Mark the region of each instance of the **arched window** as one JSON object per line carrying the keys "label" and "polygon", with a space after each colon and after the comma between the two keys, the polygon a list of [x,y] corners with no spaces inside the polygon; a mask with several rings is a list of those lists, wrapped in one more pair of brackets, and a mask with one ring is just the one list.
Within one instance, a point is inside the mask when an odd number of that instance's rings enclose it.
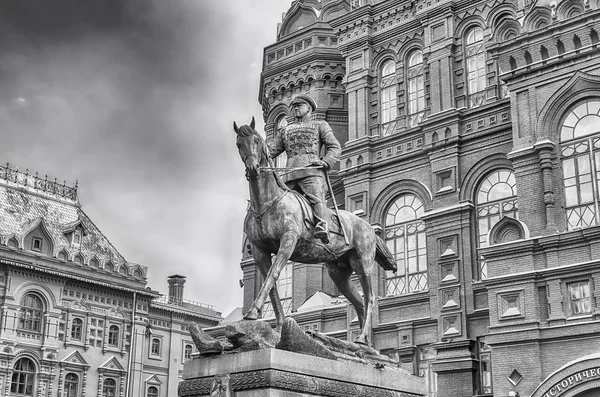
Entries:
{"label": "arched window", "polygon": [[[287,120],[285,115],[282,115],[277,119],[276,124],[276,129],[275,134],[280,134],[284,133],[285,129],[288,125]],[[280,168],[285,167],[286,167],[287,163],[287,154],[285,151],[279,155],[276,159],[276,166]]]}
{"label": "arched window", "polygon": [[113,378],[108,378],[104,380],[103,384],[102,393],[102,397],[115,397],[116,395],[116,382]]}
{"label": "arched window", "polygon": [[474,27],[467,32],[466,39],[466,52],[467,86],[469,98],[469,108],[480,106],[484,102],[485,98],[484,92],[486,87],[486,77],[485,54],[483,39],[483,30],[479,27]]}
{"label": "arched window", "polygon": [[[489,231],[503,216],[508,216],[518,220],[517,192],[515,178],[513,172],[509,170],[497,170],[488,175],[479,186],[476,197],[476,207],[478,242],[478,247],[484,247],[488,246],[487,236]],[[480,262],[480,278],[487,278],[487,268],[485,262]]]}
{"label": "arched window", "polygon": [[31,359],[24,357],[16,362],[13,368],[13,372],[11,380],[11,392],[19,395],[32,396],[34,395],[34,379],[36,372],[36,368],[34,363]]}
{"label": "arched window", "polygon": [[70,373],[66,375],[64,385],[64,397],[78,397],[78,384],[79,380],[78,375],[73,373]]}
{"label": "arched window", "polygon": [[151,354],[156,355],[160,355],[160,348],[161,342],[160,344],[160,339],[156,338],[153,338],[151,344]]}
{"label": "arched window", "polygon": [[192,345],[188,344],[186,344],[184,350],[184,359],[187,360],[191,359],[192,355],[193,349]]}
{"label": "arched window", "polygon": [[71,332],[71,338],[77,340],[81,340],[82,338],[83,321],[79,318],[74,318],[72,323]]}
{"label": "arched window", "polygon": [[423,65],[423,56],[421,50],[415,50],[409,55],[408,62],[407,77],[409,114],[408,123],[408,128],[415,126],[422,121],[424,115],[425,101],[425,97]]}
{"label": "arched window", "polygon": [[569,230],[599,224],[600,168],[600,100],[594,99],[575,106],[568,112],[562,124],[560,133],[561,151],[561,161],[563,172],[567,224]]}
{"label": "arched window", "polygon": [[158,397],[158,391],[157,387],[153,386],[150,386],[148,389],[147,393],[147,397]]}
{"label": "arched window", "polygon": [[389,135],[394,133],[396,124],[397,114],[397,89],[396,68],[394,60],[388,60],[383,65],[381,69],[380,88],[380,104],[382,131],[383,135]]}
{"label": "arched window", "polygon": [[119,327],[115,325],[111,325],[109,328],[108,339],[108,344],[112,346],[118,346],[119,334]]}
{"label": "arched window", "polygon": [[21,302],[21,307],[19,325],[19,329],[31,331],[41,332],[42,328],[42,322],[43,304],[41,299],[37,296],[31,293],[24,296]]}
{"label": "arched window", "polygon": [[386,295],[393,295],[406,294],[412,292],[428,290],[427,261],[426,246],[425,223],[419,219],[425,210],[422,203],[414,194],[403,194],[390,207],[386,215],[385,224],[385,239],[388,247],[395,256],[398,266],[398,272],[394,274],[388,271],[386,275]]}

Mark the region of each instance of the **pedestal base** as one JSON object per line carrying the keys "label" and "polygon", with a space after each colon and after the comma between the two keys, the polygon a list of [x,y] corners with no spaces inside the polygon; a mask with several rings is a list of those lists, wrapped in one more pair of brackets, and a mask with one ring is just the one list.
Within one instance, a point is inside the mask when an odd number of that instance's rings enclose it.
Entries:
{"label": "pedestal base", "polygon": [[417,397],[426,395],[425,379],[411,375],[400,369],[385,366],[381,369],[355,362],[339,360],[332,360],[275,349],[262,349],[260,350],[222,355],[214,357],[196,358],[185,364],[182,381],[179,386],[179,397],[300,397],[316,396],[339,397],[359,396],[364,397]]}

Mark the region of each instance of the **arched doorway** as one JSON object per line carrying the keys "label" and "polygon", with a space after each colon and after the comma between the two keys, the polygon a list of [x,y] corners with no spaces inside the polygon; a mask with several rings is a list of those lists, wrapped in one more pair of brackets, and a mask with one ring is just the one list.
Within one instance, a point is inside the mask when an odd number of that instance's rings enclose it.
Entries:
{"label": "arched doorway", "polygon": [[594,353],[574,360],[566,364],[548,376],[538,387],[530,397],[595,397],[600,396],[600,353]]}

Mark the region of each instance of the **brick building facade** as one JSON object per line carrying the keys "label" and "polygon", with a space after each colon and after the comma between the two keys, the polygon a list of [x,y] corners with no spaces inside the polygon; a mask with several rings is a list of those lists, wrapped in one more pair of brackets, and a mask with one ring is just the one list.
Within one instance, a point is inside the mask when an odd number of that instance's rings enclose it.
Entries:
{"label": "brick building facade", "polygon": [[183,299],[184,277],[177,274],[168,278],[169,294],[164,296],[146,287],[149,268],[126,260],[81,209],[76,188],[0,165],[0,395],[8,397],[81,397],[85,396],[120,397],[164,397],[177,395],[177,388],[185,361],[191,358],[195,348],[187,328],[191,320],[208,327],[218,324],[223,317],[211,307]]}
{"label": "brick building facade", "polygon": [[[328,121],[344,148],[339,168],[332,173],[337,203],[373,224],[396,255],[400,269],[396,275],[378,271],[373,280],[378,298],[373,323],[374,347],[400,359],[404,368],[428,378],[431,396],[447,397],[484,396],[594,396],[600,393],[600,66],[599,56],[600,8],[598,0],[508,0],[486,1],[444,0],[294,0],[278,28],[276,43],[265,48],[259,100],[263,107],[267,138],[271,138],[292,120],[287,104],[299,93],[309,94],[319,105],[313,117]],[[333,286],[322,266],[289,263],[278,284],[285,306],[301,325],[349,340],[358,327],[355,315]],[[242,262],[245,283],[244,308],[248,309],[261,283],[247,247]]]}

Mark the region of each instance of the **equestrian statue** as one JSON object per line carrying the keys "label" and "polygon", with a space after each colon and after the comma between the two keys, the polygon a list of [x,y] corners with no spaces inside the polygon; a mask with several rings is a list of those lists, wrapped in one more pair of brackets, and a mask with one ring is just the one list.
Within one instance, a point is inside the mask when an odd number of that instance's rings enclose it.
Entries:
{"label": "equestrian statue", "polygon": [[[376,261],[383,269],[396,272],[397,268],[395,259],[385,243],[377,236],[369,223],[349,212],[337,209],[327,171],[335,165],[342,149],[326,121],[311,120],[311,113],[317,106],[308,95],[298,95],[291,103],[296,121],[288,126],[275,139],[270,146],[255,129],[254,117],[249,125],[233,126],[237,135],[236,144],[245,168],[250,190],[250,204],[244,223],[244,230],[250,243],[255,262],[265,281],[250,309],[243,317],[248,320],[256,320],[269,294],[279,328],[285,317],[276,286],[277,280],[282,270],[289,260],[301,263],[324,263],[330,276],[339,290],[350,302],[356,310],[361,330],[355,342],[368,345],[374,298],[371,281],[371,275]],[[287,167],[274,168],[272,160],[284,151],[288,154]],[[352,272],[357,274],[363,293],[362,299],[351,279]],[[334,211],[327,208],[325,196],[327,186],[334,204]],[[287,172],[281,178],[276,172]]]}

